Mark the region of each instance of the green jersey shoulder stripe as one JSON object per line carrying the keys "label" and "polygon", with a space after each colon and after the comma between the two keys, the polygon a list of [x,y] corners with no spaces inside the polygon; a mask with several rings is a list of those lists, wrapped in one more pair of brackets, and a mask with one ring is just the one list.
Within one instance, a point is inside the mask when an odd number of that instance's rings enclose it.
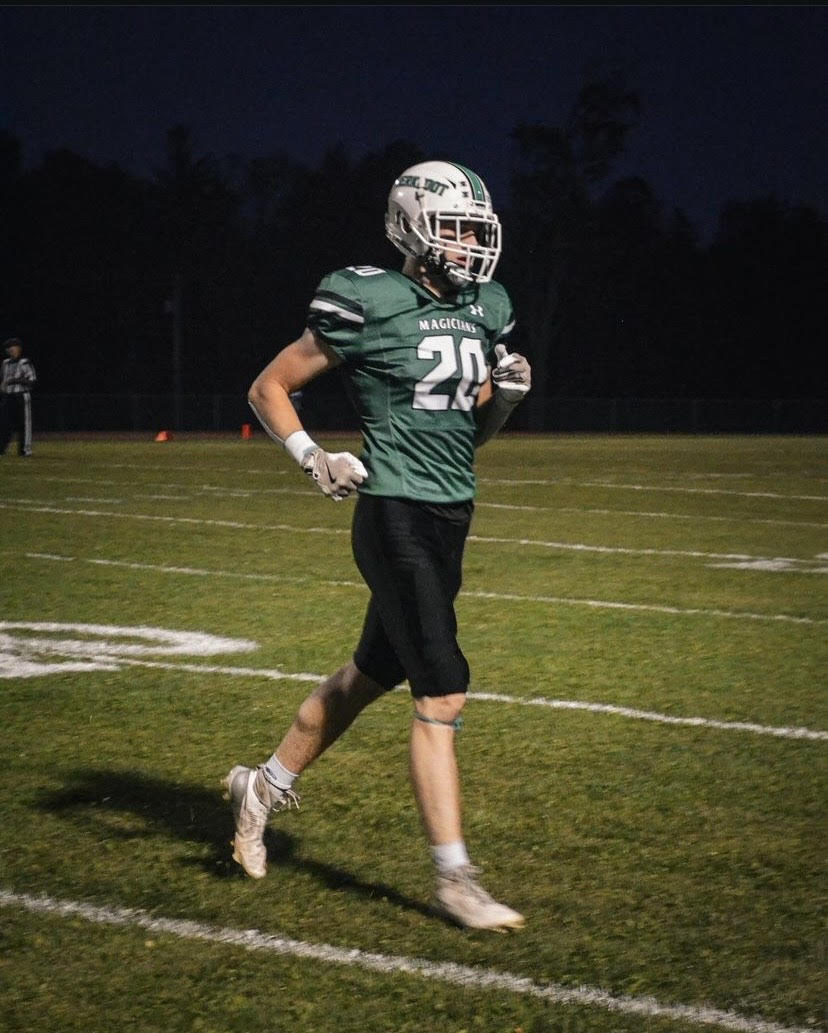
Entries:
{"label": "green jersey shoulder stripe", "polygon": [[310,307],[312,311],[332,313],[349,322],[360,325],[364,324],[364,317],[361,305],[341,295],[328,290],[318,289]]}

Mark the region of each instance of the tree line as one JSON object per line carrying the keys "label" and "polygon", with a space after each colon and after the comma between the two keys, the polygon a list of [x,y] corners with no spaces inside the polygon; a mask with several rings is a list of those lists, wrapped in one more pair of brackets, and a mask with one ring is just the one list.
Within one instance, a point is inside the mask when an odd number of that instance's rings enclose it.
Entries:
{"label": "tree line", "polygon": [[[331,146],[316,168],[279,153],[244,160],[197,154],[189,128],[177,125],[167,132],[166,164],[151,177],[136,176],[113,164],[101,166],[65,148],[46,154],[37,168],[23,169],[21,140],[0,132],[0,209],[5,247],[0,334],[23,338],[40,374],[40,391],[67,393],[245,393],[254,376],[278,350],[300,334],[312,291],[325,272],[351,263],[400,267],[400,256],[384,238],[383,214],[390,185],[403,168],[435,156],[402,139],[355,160],[341,144]],[[542,430],[547,398],[824,398],[822,351],[826,324],[826,221],[819,211],[774,197],[723,201],[713,242],[701,244],[697,230],[680,210],[667,213],[643,178],[613,178],[613,169],[638,118],[638,98],[616,81],[585,84],[565,124],[517,126],[511,135],[512,171],[509,197],[497,203],[506,241],[497,276],[513,297],[518,321],[517,345],[532,361],[534,388],[514,425]],[[339,385],[333,381],[319,389],[339,398]]]}

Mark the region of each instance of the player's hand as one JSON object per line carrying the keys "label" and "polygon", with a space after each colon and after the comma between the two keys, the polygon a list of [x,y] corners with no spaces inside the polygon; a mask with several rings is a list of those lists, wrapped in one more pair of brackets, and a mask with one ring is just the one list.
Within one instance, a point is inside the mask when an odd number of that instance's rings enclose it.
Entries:
{"label": "player's hand", "polygon": [[312,478],[320,490],[335,501],[340,501],[352,494],[367,477],[367,471],[362,463],[349,452],[329,453],[318,447],[306,453],[301,465],[305,473]]}
{"label": "player's hand", "polygon": [[527,359],[518,353],[508,353],[505,344],[497,344],[495,348],[495,354],[498,360],[497,364],[492,372],[492,378],[503,400],[515,404],[521,401],[531,388],[531,368]]}

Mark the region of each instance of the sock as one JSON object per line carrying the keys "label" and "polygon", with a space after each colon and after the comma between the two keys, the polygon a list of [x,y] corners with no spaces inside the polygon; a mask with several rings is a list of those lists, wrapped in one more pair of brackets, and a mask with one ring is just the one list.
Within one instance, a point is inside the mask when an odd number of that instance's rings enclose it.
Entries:
{"label": "sock", "polygon": [[464,842],[460,840],[455,842],[437,845],[430,848],[433,861],[438,871],[442,873],[470,863]]}
{"label": "sock", "polygon": [[279,761],[274,753],[271,757],[259,770],[259,782],[263,781],[270,793],[278,795],[291,788],[298,775],[285,768]]}

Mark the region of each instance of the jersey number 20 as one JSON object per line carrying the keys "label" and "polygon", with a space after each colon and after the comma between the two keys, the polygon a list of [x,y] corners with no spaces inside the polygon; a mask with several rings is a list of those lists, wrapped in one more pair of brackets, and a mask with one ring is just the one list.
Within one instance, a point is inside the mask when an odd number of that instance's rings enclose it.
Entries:
{"label": "jersey number 20", "polygon": [[[417,354],[420,359],[439,359],[433,367],[414,387],[413,408],[436,411],[455,410],[470,411],[473,406],[481,385],[486,381],[487,365],[481,341],[475,338],[462,338],[458,346],[451,335],[426,336],[418,345]],[[438,389],[456,377],[459,372],[460,378],[453,394],[442,392]]]}

